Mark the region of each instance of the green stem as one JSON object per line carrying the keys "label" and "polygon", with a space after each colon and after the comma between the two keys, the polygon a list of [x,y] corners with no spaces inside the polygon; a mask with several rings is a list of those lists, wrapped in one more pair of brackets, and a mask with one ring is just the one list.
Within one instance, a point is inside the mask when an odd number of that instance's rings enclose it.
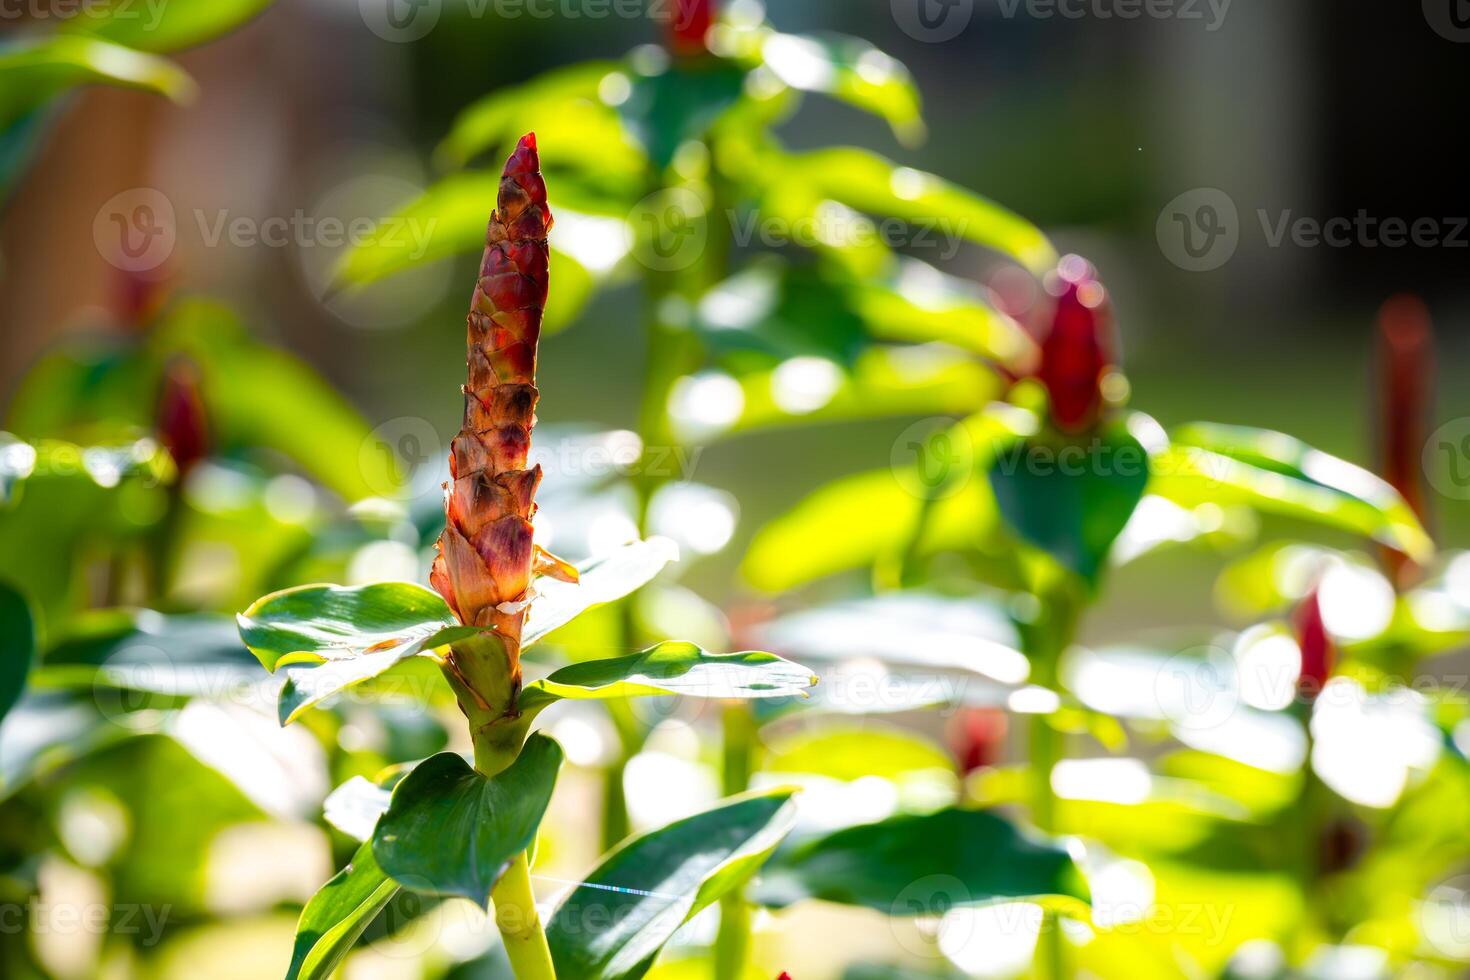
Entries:
{"label": "green stem", "polygon": [[[735,795],[748,789],[751,777],[755,769],[758,746],[758,726],[748,703],[737,702],[725,705],[722,715],[723,750],[722,757],[722,789],[725,796]],[[719,927],[714,950],[714,980],[739,980],[744,974],[750,945],[751,931],[750,912],[739,889],[721,899]]]}
{"label": "green stem", "polygon": [[519,980],[557,980],[546,935],[534,902],[527,855],[523,852],[515,858],[491,893],[498,928],[515,976]]}
{"label": "green stem", "polygon": [[[1058,690],[1060,659],[1075,637],[1080,605],[1065,583],[1051,583],[1036,590],[1042,601],[1042,613],[1036,622],[1023,631],[1024,644],[1031,663],[1033,683],[1052,690]],[[1055,834],[1058,828],[1058,803],[1051,779],[1054,768],[1065,756],[1065,736],[1054,728],[1043,714],[1030,717],[1029,742],[1030,805],[1033,824],[1044,833]],[[1053,911],[1044,914],[1036,958],[1036,974],[1044,980],[1066,980],[1070,976],[1059,918]]]}

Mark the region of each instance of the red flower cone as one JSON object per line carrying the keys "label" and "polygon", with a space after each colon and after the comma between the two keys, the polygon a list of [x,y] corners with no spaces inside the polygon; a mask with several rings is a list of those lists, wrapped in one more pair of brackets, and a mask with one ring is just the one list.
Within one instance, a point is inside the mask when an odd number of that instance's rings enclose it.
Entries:
{"label": "red flower cone", "polygon": [[1297,687],[1299,695],[1307,701],[1314,701],[1326,684],[1335,667],[1336,653],[1333,642],[1326,629],[1319,599],[1318,590],[1314,588],[1294,611],[1293,624],[1301,655],[1301,667]]}
{"label": "red flower cone", "polygon": [[175,357],[167,363],[164,370],[156,417],[157,433],[160,442],[172,457],[181,479],[200,461],[210,454],[210,440],[206,412],[201,392],[199,371],[194,362],[184,357]]}
{"label": "red flower cone", "polygon": [[669,30],[669,47],[678,55],[697,55],[707,51],[706,39],[714,18],[715,0],[676,0]]}
{"label": "red flower cone", "polygon": [[1047,276],[1046,287],[1055,300],[1050,323],[1041,339],[1041,361],[1037,376],[1049,392],[1051,416],[1057,427],[1068,433],[1079,433],[1092,427],[1100,417],[1103,406],[1102,379],[1114,364],[1112,311],[1108,295],[1091,264],[1074,254],[1063,258],[1055,271]]}
{"label": "red flower cone", "polygon": [[493,628],[505,646],[514,689],[518,689],[520,642],[535,556],[532,525],[541,467],[526,468],[538,394],[535,384],[537,349],[548,291],[548,232],[552,226],[534,133],[522,138],[505,166],[468,317],[468,377],[463,428],[452,443],[445,526],[431,573],[431,582],[464,624]]}
{"label": "red flower cone", "polygon": [[[1431,409],[1434,369],[1432,328],[1428,310],[1418,297],[1406,294],[1393,297],[1382,306],[1378,320],[1379,350],[1378,362],[1380,411],[1378,430],[1381,475],[1404,499],[1423,523],[1430,521],[1422,477],[1421,451],[1426,439]],[[1393,577],[1401,586],[1414,575],[1414,566],[1404,554],[1385,548],[1382,559]]]}

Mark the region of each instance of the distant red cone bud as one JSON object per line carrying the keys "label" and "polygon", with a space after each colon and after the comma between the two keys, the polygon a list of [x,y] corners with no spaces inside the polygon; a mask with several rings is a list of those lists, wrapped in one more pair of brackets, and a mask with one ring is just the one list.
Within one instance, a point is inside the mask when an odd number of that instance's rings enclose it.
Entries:
{"label": "distant red cone bud", "polygon": [[167,277],[161,270],[153,270],[149,272],[123,271],[118,274],[113,287],[113,304],[118,322],[133,331],[140,333],[146,330],[167,299],[170,287]]}
{"label": "distant red cone bud", "polygon": [[181,476],[188,473],[198,462],[209,455],[210,439],[198,368],[190,359],[180,357],[169,361],[164,370],[157,412],[157,431],[159,440],[171,455]]}
{"label": "distant red cone bud", "polygon": [[[1380,468],[1383,478],[1398,491],[1422,521],[1428,522],[1427,503],[1422,480],[1421,450],[1427,435],[1434,375],[1432,326],[1427,308],[1417,296],[1405,294],[1393,297],[1382,306],[1378,320],[1379,346],[1378,360],[1380,419],[1378,424]],[[1409,563],[1406,557],[1394,551],[1385,557],[1396,577],[1402,577]]]}
{"label": "distant red cone bud", "polygon": [[669,29],[669,46],[677,54],[686,55],[704,53],[707,49],[707,36],[713,23],[716,0],[676,0]]}
{"label": "distant red cone bud", "polygon": [[504,169],[468,318],[468,377],[463,428],[452,443],[445,526],[430,576],[431,583],[466,625],[493,627],[506,647],[513,677],[518,677],[520,642],[530,581],[537,559],[531,520],[535,512],[534,496],[542,474],[539,466],[526,468],[538,394],[535,383],[537,349],[548,289],[548,233],[552,224],[534,133],[520,140]]}
{"label": "distant red cone bud", "polygon": [[1050,322],[1041,338],[1041,362],[1037,375],[1049,392],[1052,421],[1063,431],[1076,433],[1086,430],[1097,422],[1103,407],[1102,380],[1114,363],[1112,315],[1110,301],[1092,266],[1078,256],[1070,255],[1063,258],[1055,271],[1048,275],[1045,286],[1054,299]]}
{"label": "distant red cone bud", "polygon": [[787,972],[783,971],[776,980],[793,980]]}
{"label": "distant red cone bud", "polygon": [[963,710],[954,717],[949,726],[949,742],[959,770],[963,775],[997,763],[1003,759],[1008,726],[1006,713],[998,708],[976,708]]}
{"label": "distant red cone bud", "polygon": [[1335,667],[1336,653],[1333,642],[1326,629],[1317,589],[1313,589],[1303,600],[1294,612],[1293,623],[1297,641],[1301,654],[1301,667],[1298,683],[1298,693],[1307,700],[1314,700],[1326,684]]}

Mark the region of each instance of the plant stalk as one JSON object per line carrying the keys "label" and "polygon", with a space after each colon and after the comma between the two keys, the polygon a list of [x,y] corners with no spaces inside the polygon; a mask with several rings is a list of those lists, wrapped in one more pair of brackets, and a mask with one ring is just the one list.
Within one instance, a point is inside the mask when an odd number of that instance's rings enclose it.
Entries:
{"label": "plant stalk", "polygon": [[[758,726],[749,705],[742,701],[725,705],[721,718],[723,739],[722,768],[722,789],[724,797],[735,795],[747,790],[756,765],[758,746]],[[737,889],[721,899],[719,927],[714,950],[714,980],[739,980],[744,975],[751,939],[750,913],[741,891]]]}
{"label": "plant stalk", "polygon": [[523,852],[515,858],[492,891],[496,922],[515,976],[519,980],[557,980],[546,935],[535,904],[530,878],[528,856]]}

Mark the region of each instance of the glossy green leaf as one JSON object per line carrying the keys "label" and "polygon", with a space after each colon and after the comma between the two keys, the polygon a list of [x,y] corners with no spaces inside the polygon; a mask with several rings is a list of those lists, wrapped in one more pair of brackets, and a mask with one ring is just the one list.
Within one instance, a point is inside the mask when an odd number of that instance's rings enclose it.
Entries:
{"label": "glossy green leaf", "polygon": [[988,473],[999,511],[1008,525],[1023,539],[1049,553],[1057,561],[1086,580],[1094,582],[1105,563],[1112,544],[1122,532],[1142,498],[1149,480],[1149,457],[1140,442],[1119,423],[1101,429],[1091,441],[1072,442],[1021,440],[998,456]]}
{"label": "glossy green leaf", "polygon": [[167,60],[98,39],[75,35],[54,35],[39,40],[22,42],[0,47],[0,131],[6,130],[27,114],[68,89],[85,84],[102,83],[152,91],[178,101],[186,101],[194,95],[195,86],[187,74]]}
{"label": "glossy green leaf", "polygon": [[1433,544],[1411,509],[1391,486],[1365,469],[1311,447],[1291,436],[1268,430],[1194,422],[1170,433],[1171,445],[1153,464],[1157,474],[1152,491],[1186,505],[1208,500],[1221,504],[1246,504],[1264,512],[1291,517],[1366,536],[1397,549],[1421,564],[1434,554]]}
{"label": "glossy green leaf", "polygon": [[765,38],[761,48],[762,63],[785,84],[795,89],[823,93],[879,116],[889,123],[900,140],[909,145],[920,143],[925,133],[921,113],[920,96],[908,69],[901,63],[860,38],[838,35],[809,36],[772,33]]}
{"label": "glossy green leaf", "polygon": [[794,825],[796,811],[788,790],[740,798],[625,842],[585,879],[583,886],[572,890],[547,923],[547,934],[558,976],[585,980],[636,980],[646,974],[661,949],[692,916],[740,886],[758,869]]}
{"label": "glossy green leaf", "polygon": [[668,538],[654,537],[647,540],[631,543],[605,556],[600,556],[578,566],[579,582],[574,584],[543,577],[537,580],[535,587],[537,593],[527,614],[523,632],[523,646],[529,646],[570,621],[585,610],[626,596],[654,578],[667,564],[678,559],[678,547]]}
{"label": "glossy green leaf", "polygon": [[418,892],[464,897],[484,907],[493,887],[513,858],[531,847],[551,797],[564,754],[556,741],[538,733],[530,735],[518,758],[509,768],[489,779],[479,774],[455,753],[442,753],[420,764],[394,788],[390,806],[377,823],[372,840],[373,853],[382,869],[400,884]]}
{"label": "glossy green leaf", "polygon": [[136,0],[102,0],[89,4],[83,14],[63,21],[62,29],[95,37],[134,49],[152,52],[170,52],[207,42],[241,26],[269,7],[274,0],[170,0],[164,3],[147,3]]}
{"label": "glossy green leaf", "polygon": [[37,641],[37,629],[34,615],[26,598],[20,591],[4,581],[0,581],[0,721],[4,718],[11,708],[19,701],[36,655]]}
{"label": "glossy green leaf", "polygon": [[797,174],[823,196],[868,214],[899,217],[928,230],[930,234],[971,241],[1008,255],[1038,275],[1056,263],[1056,252],[1043,233],[1029,222],[994,203],[931,174],[897,166],[874,154],[856,148],[832,148],[797,154],[790,159],[786,173]]}
{"label": "glossy green leaf", "polygon": [[755,900],[772,907],[785,907],[801,900],[814,899],[868,908],[895,916],[927,916],[941,913],[951,907],[980,905],[1007,899],[1050,901],[1074,908],[1089,897],[1079,870],[1063,845],[1031,837],[993,811],[948,809],[925,815],[900,815],[875,823],[847,828],[801,845],[771,862],[755,891]]}
{"label": "glossy green leaf", "polygon": [[433,650],[484,631],[460,625],[437,592],[409,583],[380,583],[354,588],[321,585],[298,587],[263,597],[236,618],[243,641],[269,671],[282,670],[285,677],[279,700],[281,723],[287,724],[312,705],[352,685],[378,675],[407,658]]}
{"label": "glossy green leaf", "polygon": [[296,928],[296,939],[286,980],[328,980],[364,931],[399,891],[400,885],[385,874],[374,859],[371,843],[364,843],[353,856],[351,863],[336,875],[313,896],[304,908]]}
{"label": "glossy green leaf", "polygon": [[[381,234],[371,235],[344,252],[333,279],[347,286],[363,286],[416,266],[462,254],[479,254],[484,248],[487,222],[496,202],[500,175],[486,172],[467,172],[448,176],[397,211],[391,221],[384,221]],[[544,326],[549,332],[570,324],[590,296],[597,279],[611,269],[629,249],[629,237],[620,215],[587,214],[563,203],[565,188],[553,188],[550,205],[558,226],[551,232],[550,275],[551,286]],[[398,232],[406,226],[423,231],[410,240]]]}
{"label": "glossy green leaf", "polygon": [[544,679],[527,684],[518,703],[523,712],[536,712],[557,701],[667,695],[728,699],[746,699],[800,696],[818,680],[810,670],[769,653],[751,651],[726,654],[711,654],[690,643],[668,641],[633,655],[594,660],[565,666]]}

